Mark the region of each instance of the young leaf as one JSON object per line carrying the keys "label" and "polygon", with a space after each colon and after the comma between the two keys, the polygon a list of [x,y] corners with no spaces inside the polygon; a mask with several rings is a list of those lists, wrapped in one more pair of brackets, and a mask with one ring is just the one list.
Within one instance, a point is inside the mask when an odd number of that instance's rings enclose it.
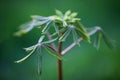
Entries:
{"label": "young leaf", "polygon": [[17,61],[14,62],[16,63],[20,63],[24,61],[30,57],[33,53],[35,51],[36,47],[28,54],[28,55],[21,59]]}
{"label": "young leaf", "polygon": [[53,42],[57,40],[59,38],[54,38],[56,39],[50,39],[52,40],[41,42],[44,44],[52,43]]}
{"label": "young leaf", "polygon": [[20,30],[13,35],[17,36],[20,36],[30,31],[34,28],[34,25],[35,21],[31,21],[31,22],[26,23],[20,26]]}
{"label": "young leaf", "polygon": [[61,29],[60,28],[59,33],[56,32],[51,35],[52,37],[60,33],[62,33],[66,31],[67,27],[65,27]]}
{"label": "young leaf", "polygon": [[90,39],[89,35],[85,32],[84,32],[81,30],[77,28],[76,29],[77,34],[81,37],[86,41],[90,43]]}
{"label": "young leaf", "polygon": [[65,16],[69,16],[71,13],[71,11],[69,9],[67,12],[66,10]]}
{"label": "young leaf", "polygon": [[48,19],[48,17],[38,16],[39,15],[34,15],[30,17],[34,20],[40,21],[43,21]]}
{"label": "young leaf", "polygon": [[61,11],[57,10],[56,9],[56,13],[59,17],[63,18],[63,13]]}
{"label": "young leaf", "polygon": [[45,49],[48,53],[49,54],[59,60],[62,60],[62,57],[56,53],[52,52],[46,47],[44,46]]}
{"label": "young leaf", "polygon": [[64,18],[66,21],[68,19],[70,14],[71,14],[71,11],[69,10],[65,13]]}
{"label": "young leaf", "polygon": [[38,46],[36,45],[31,46],[26,48],[23,48],[25,51],[30,52],[36,47]]}
{"label": "young leaf", "polygon": [[99,31],[97,35],[97,37],[94,43],[94,46],[98,49],[99,49],[101,40],[103,35],[103,34]]}
{"label": "young leaf", "polygon": [[38,41],[38,43],[41,43],[45,37],[45,35],[42,35]]}
{"label": "young leaf", "polygon": [[67,28],[69,29],[59,38],[60,43],[61,41],[65,41],[66,39],[69,35],[71,31],[71,28]]}
{"label": "young leaf", "polygon": [[36,21],[34,25],[35,26],[40,26],[47,23],[49,20],[44,20],[42,21]]}
{"label": "young leaf", "polygon": [[86,41],[90,43],[90,38],[88,34],[87,33],[86,29],[85,28],[81,23],[77,22],[73,25],[75,25],[76,29],[77,32],[79,36],[80,36]]}
{"label": "young leaf", "polygon": [[75,12],[71,14],[70,17],[73,18],[77,16],[77,13]]}
{"label": "young leaf", "polygon": [[79,46],[81,45],[79,44],[76,31],[73,29],[72,30],[73,38],[75,43]]}
{"label": "young leaf", "polygon": [[63,27],[66,27],[67,26],[67,22],[63,19],[62,18]]}
{"label": "young leaf", "polygon": [[87,33],[87,32],[84,26],[83,27],[83,23],[82,25],[81,23],[77,21],[77,22],[74,23],[75,27],[81,30],[82,32]]}
{"label": "young leaf", "polygon": [[49,21],[43,29],[42,32],[44,34],[48,31],[52,22],[53,21]]}
{"label": "young leaf", "polygon": [[38,47],[37,52],[38,50],[38,63],[37,61],[38,65],[38,76],[39,74],[41,78],[42,72],[42,56],[41,47]]}
{"label": "young leaf", "polygon": [[102,32],[103,36],[103,39],[106,44],[109,48],[114,48],[114,46],[111,40]]}
{"label": "young leaf", "polygon": [[54,27],[57,34],[59,35],[59,30],[57,25],[55,25],[57,24],[53,22]]}
{"label": "young leaf", "polygon": [[40,75],[41,77],[42,73],[42,56],[38,55],[38,75]]}

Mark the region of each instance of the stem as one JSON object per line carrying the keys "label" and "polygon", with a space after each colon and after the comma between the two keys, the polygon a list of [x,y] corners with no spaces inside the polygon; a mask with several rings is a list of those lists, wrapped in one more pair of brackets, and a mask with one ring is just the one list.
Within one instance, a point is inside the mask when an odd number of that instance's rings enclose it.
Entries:
{"label": "stem", "polygon": [[[59,55],[63,56],[64,55],[73,48],[76,44],[74,41],[72,44],[62,51],[62,44],[64,43],[60,42],[59,42],[58,46],[58,50],[57,51],[56,47],[54,43],[50,44],[53,46],[51,48],[49,45],[45,45],[48,47],[59,54]],[[58,80],[63,80],[63,76],[62,67],[62,60],[58,60]],[[97,31],[101,31],[102,30],[101,27],[97,26],[92,30],[93,31],[88,32],[89,37],[90,36],[94,35]],[[49,35],[51,34],[49,33],[47,34],[49,39],[51,40],[53,38]],[[80,42],[84,39],[82,38],[80,38],[79,37],[78,42]],[[62,34],[61,33],[61,35],[62,35]]]}
{"label": "stem", "polygon": [[[58,51],[54,43],[51,44],[51,46],[47,45],[46,46],[48,47],[59,54],[60,55],[62,56],[62,42],[59,42],[58,47]],[[62,69],[62,60],[58,60],[58,80],[63,80]],[[49,40],[53,39],[52,38],[49,32],[47,34]],[[62,35],[62,34],[61,33],[61,35]]]}
{"label": "stem", "polygon": [[[62,60],[58,60],[58,80],[63,80],[62,67]],[[58,49],[58,50],[59,55],[63,55],[61,54],[62,50],[62,42],[59,42]]]}

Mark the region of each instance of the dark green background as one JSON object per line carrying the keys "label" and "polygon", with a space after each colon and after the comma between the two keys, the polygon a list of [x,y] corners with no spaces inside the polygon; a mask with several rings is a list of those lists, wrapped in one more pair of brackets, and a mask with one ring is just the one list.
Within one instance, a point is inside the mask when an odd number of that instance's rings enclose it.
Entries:
{"label": "dark green background", "polygon": [[[32,15],[39,15],[46,16],[53,15],[56,8],[64,12],[68,10],[74,11],[79,13],[78,17],[82,18],[82,23],[87,27],[93,27],[97,25],[102,27],[107,34],[110,38],[111,39],[115,40],[117,46],[116,49],[112,50],[110,49],[102,42],[101,46],[99,51],[98,51],[94,48],[92,44],[88,44],[85,42],[81,42],[81,47],[77,47],[77,46],[73,49],[66,55],[63,58],[64,76],[64,80],[120,80],[120,27],[120,0],[0,0],[0,80],[37,80],[37,73],[36,55],[34,55],[26,62],[22,64],[15,64],[14,61],[19,59],[28,54],[22,50],[23,47],[27,47],[36,43],[40,35],[39,30],[35,29],[27,34],[19,38],[13,36],[13,32],[17,31],[19,25],[32,19],[29,17]],[[47,54],[45,54],[43,58],[43,80],[57,80],[57,60]]]}

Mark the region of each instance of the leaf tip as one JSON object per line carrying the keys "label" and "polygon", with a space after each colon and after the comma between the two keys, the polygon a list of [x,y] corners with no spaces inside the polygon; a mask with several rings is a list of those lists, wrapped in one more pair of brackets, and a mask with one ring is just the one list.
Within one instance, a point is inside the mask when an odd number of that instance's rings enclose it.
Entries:
{"label": "leaf tip", "polygon": [[23,30],[21,30],[19,31],[14,33],[13,35],[19,37],[20,37],[24,34],[25,34],[27,33]]}
{"label": "leaf tip", "polygon": [[14,61],[14,63],[22,63],[19,61]]}

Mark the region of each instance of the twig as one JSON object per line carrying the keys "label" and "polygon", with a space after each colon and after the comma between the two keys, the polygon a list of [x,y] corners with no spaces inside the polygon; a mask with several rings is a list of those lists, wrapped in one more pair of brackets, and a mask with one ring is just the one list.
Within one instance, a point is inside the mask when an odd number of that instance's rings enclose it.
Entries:
{"label": "twig", "polygon": [[[58,52],[55,44],[53,43],[51,43],[53,49],[57,52]],[[49,32],[47,34],[49,40],[53,39],[52,38]]]}
{"label": "twig", "polygon": [[55,52],[58,53],[53,47],[47,44],[44,45],[46,46]]}
{"label": "twig", "polygon": [[[62,51],[61,55],[63,56],[64,55],[73,48],[76,44],[74,41],[72,44]],[[88,33],[89,36],[91,36],[97,32],[98,31],[102,30],[101,27],[97,26],[96,25],[95,29],[89,32]],[[80,42],[84,39],[82,38],[80,38],[79,37],[78,42]]]}

